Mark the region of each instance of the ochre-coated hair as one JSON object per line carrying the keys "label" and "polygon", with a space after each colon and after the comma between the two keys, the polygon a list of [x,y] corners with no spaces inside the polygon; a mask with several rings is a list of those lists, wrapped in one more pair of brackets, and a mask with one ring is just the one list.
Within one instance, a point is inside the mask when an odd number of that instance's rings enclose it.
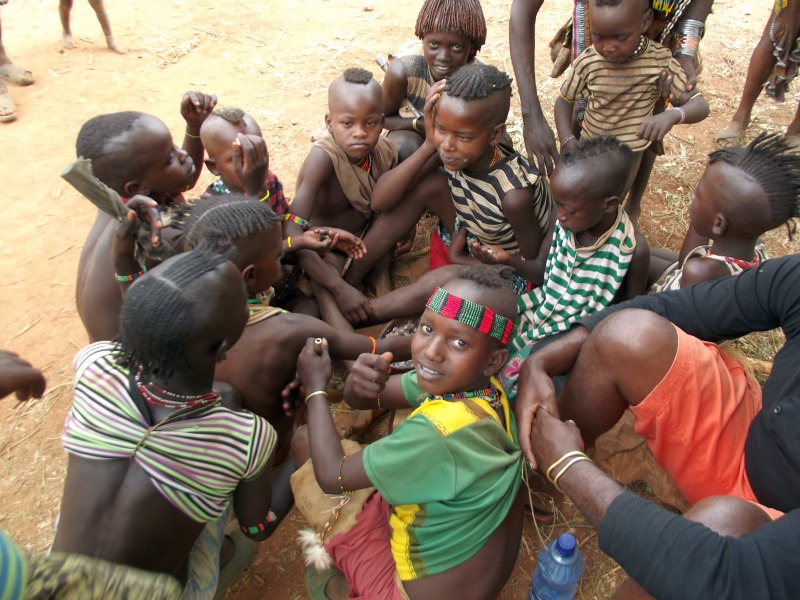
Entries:
{"label": "ochre-coated hair", "polygon": [[420,39],[432,32],[456,32],[469,39],[471,46],[470,61],[485,43],[487,30],[484,14],[479,0],[425,0],[418,15],[415,27],[415,35]]}

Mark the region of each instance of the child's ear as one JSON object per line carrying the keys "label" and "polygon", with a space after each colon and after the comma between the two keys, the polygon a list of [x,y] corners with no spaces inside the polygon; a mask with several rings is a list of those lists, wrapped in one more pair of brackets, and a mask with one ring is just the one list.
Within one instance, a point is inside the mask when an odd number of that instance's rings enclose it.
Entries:
{"label": "child's ear", "polygon": [[204,162],[207,168],[212,174],[216,176],[220,176],[219,169],[218,171],[216,160],[215,160],[209,158],[204,160]]}
{"label": "child's ear", "polygon": [[643,18],[642,27],[642,33],[645,33],[653,22],[654,16],[651,8],[646,11],[646,12]]}
{"label": "child's ear", "polygon": [[264,290],[256,290],[252,289],[254,285],[256,277],[256,269],[255,265],[251,264],[243,268],[241,272],[242,274],[242,279],[244,280],[248,293],[253,294],[257,293]]}
{"label": "child's ear", "polygon": [[712,226],[712,234],[717,237],[721,236],[725,234],[729,226],[728,219],[724,213],[716,213]]}
{"label": "child's ear", "polygon": [[332,133],[332,129],[331,124],[332,121],[330,113],[326,113],[325,118],[325,124],[327,129],[329,133]]}
{"label": "child's ear", "polygon": [[144,195],[146,196],[150,194],[150,189],[143,185],[142,181],[136,180],[132,180],[127,182],[123,185],[123,189],[127,197],[132,197],[138,194]]}
{"label": "child's ear", "polygon": [[490,144],[494,146],[498,145],[505,135],[506,127],[504,122],[495,126],[492,131],[490,139]]}
{"label": "child's ear", "polygon": [[491,376],[498,372],[505,364],[508,360],[509,356],[509,352],[505,347],[492,352],[483,372],[484,376]]}
{"label": "child's ear", "polygon": [[620,200],[618,196],[609,196],[604,201],[604,213],[614,213],[618,211]]}

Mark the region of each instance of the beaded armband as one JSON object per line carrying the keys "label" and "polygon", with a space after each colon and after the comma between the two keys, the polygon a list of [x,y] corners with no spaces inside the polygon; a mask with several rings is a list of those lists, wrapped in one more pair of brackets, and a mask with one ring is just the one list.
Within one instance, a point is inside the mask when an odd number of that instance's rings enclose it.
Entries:
{"label": "beaded armband", "polygon": [[265,531],[269,524],[277,520],[277,516],[274,512],[270,510],[263,520],[257,524],[252,526],[247,526],[241,525],[240,528],[243,533],[248,534],[256,534]]}
{"label": "beaded armband", "polygon": [[293,214],[289,213],[285,213],[283,217],[283,221],[290,221],[301,226],[301,227],[305,229],[309,226],[309,221]]}
{"label": "beaded armband", "polygon": [[505,345],[514,332],[515,326],[514,322],[484,306],[457,296],[448,292],[442,288],[437,288],[427,302],[426,308],[438,314],[465,324],[498,340]]}
{"label": "beaded armband", "polygon": [[129,282],[133,282],[147,272],[147,268],[143,266],[141,271],[134,273],[126,275],[122,275],[115,273],[115,280],[120,283]]}

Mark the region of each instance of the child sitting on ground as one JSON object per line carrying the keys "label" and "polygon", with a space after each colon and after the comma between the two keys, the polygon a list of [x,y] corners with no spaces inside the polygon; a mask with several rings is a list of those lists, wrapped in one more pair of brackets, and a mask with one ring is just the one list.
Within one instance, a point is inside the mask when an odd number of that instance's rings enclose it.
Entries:
{"label": "child sitting on ground", "polygon": [[515,438],[516,427],[503,390],[493,376],[507,359],[506,343],[513,333],[516,314],[515,295],[506,282],[488,267],[478,267],[436,290],[429,300],[411,346],[415,370],[403,375],[390,375],[392,354],[359,356],[345,387],[345,399],[355,407],[417,408],[393,433],[346,457],[335,429],[324,390],[331,370],[325,342],[319,355],[310,339],[298,360],[298,372],[307,392],[308,425],[296,437],[292,448],[298,465],[312,457],[313,469],[322,492],[342,495],[373,486],[378,489],[365,503],[352,530],[334,536],[324,545],[336,568],[314,577],[325,598],[496,598],[510,575],[518,553],[521,534],[521,504],[518,499],[522,470],[521,454]]}
{"label": "child sitting on ground", "polygon": [[572,324],[614,302],[629,299],[646,291],[649,256],[647,243],[620,205],[631,163],[635,160],[631,149],[614,138],[590,138],[563,154],[550,180],[557,212],[557,219],[545,269],[544,284],[518,299],[520,316],[518,332],[511,342],[511,358],[502,373],[504,387],[512,398],[516,398],[516,383],[520,368],[525,359],[543,339],[568,330]]}
{"label": "child sitting on ground", "polygon": [[[182,149],[176,146],[166,125],[156,117],[138,112],[124,112],[100,115],[89,120],[81,127],[76,144],[77,157],[90,160],[95,177],[125,199],[141,194],[151,197],[163,208],[183,203],[182,192],[192,188],[199,176],[199,169],[203,156],[203,149],[199,136],[200,125],[216,104],[216,97],[188,91],[182,98],[181,112],[186,122],[186,134]],[[95,221],[83,246],[77,272],[76,299],[78,312],[91,341],[114,339],[118,330],[121,299],[119,284],[111,260],[111,247],[116,221],[113,216],[98,209]]]}
{"label": "child sitting on ground", "polygon": [[[545,240],[552,227],[551,216],[552,201],[548,185],[518,152],[509,153],[500,147],[510,106],[511,79],[492,65],[472,64],[462,67],[448,79],[435,83],[425,107],[427,138],[413,155],[385,176],[377,185],[374,196],[374,207],[384,212],[364,239],[368,254],[354,264],[346,279],[353,282],[374,262],[372,255],[382,253],[399,238],[396,232],[408,230],[428,207],[440,216],[439,234],[443,242],[431,239],[431,269],[448,263],[469,264],[484,262],[509,264],[516,272],[515,288],[521,293],[541,282],[548,245]],[[409,190],[429,185],[430,180],[438,180],[449,189],[443,194],[408,194]],[[454,210],[457,218],[456,233],[451,244],[447,225],[442,215],[446,209]],[[440,256],[445,245],[450,245],[446,260]],[[467,238],[478,243],[467,246]],[[438,168],[444,165],[446,177]]]}
{"label": "child sitting on ground", "polygon": [[[328,112],[325,117],[326,131],[317,138],[298,175],[296,195],[292,203],[285,230],[288,235],[300,236],[305,226],[340,228],[360,236],[368,228],[373,217],[372,192],[379,178],[397,164],[397,154],[392,144],[381,136],[383,125],[383,100],[380,86],[369,71],[352,67],[333,81],[328,90]],[[350,322],[366,320],[369,303],[360,291],[344,281],[342,274],[345,267],[345,257],[334,251],[323,258],[313,251],[301,250],[296,253],[298,263],[308,276],[323,319],[340,329],[351,330]]]}
{"label": "child sitting on ground", "polygon": [[[107,46],[111,50],[118,53],[124,53],[125,49],[115,39],[112,32],[109,19],[106,12],[103,0],[89,0],[89,4],[95,12],[104,34]],[[70,23],[70,15],[73,4],[73,0],[60,0],[59,5],[59,14],[62,27],[62,45],[64,49],[70,49],[74,48]]]}
{"label": "child sitting on ground", "polygon": [[[589,10],[592,45],[576,59],[555,103],[555,121],[563,152],[577,142],[577,138],[588,139],[603,136],[615,136],[634,150],[636,157],[624,192],[632,191],[624,208],[634,221],[638,221],[641,201],[653,164],[643,164],[642,155],[652,143],[659,143],[675,124],[702,122],[709,113],[708,103],[698,92],[698,88],[691,89],[689,100],[677,106],[686,90],[686,75],[671,51],[644,35],[653,20],[653,13],[648,0],[590,0]],[[673,107],[658,114],[652,114],[661,96],[659,81],[664,72],[672,78],[670,92]],[[582,97],[588,100],[581,131],[576,131],[573,124],[574,103]]]}
{"label": "child sitting on ground", "polygon": [[431,85],[450,76],[463,65],[474,61],[477,53],[486,41],[486,24],[479,0],[425,0],[419,12],[415,27],[415,34],[421,42],[421,48],[413,53],[399,55],[389,65],[382,84],[384,100],[385,128],[389,131],[388,136],[397,149],[400,163],[412,154],[421,144],[425,136],[425,126],[423,114],[425,102]]}
{"label": "child sitting on ground", "polygon": [[678,289],[702,282],[738,274],[747,269],[758,267],[766,257],[764,244],[758,240],[762,234],[800,215],[800,156],[794,154],[792,146],[780,135],[762,133],[745,148],[730,147],[710,153],[707,167],[692,195],[692,202],[689,208],[690,225],[697,234],[709,238],[712,243],[700,246],[691,251],[680,265],[675,261],[664,271],[665,261],[675,259],[674,253],[654,253],[651,257],[651,273],[664,273],[651,287],[651,293]]}

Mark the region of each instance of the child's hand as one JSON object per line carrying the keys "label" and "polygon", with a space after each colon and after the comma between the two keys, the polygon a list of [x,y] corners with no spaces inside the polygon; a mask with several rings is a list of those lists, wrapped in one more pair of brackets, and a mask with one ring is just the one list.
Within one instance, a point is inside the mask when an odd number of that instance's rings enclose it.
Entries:
{"label": "child's hand", "polygon": [[267,146],[263,137],[256,135],[239,133],[232,145],[232,161],[234,172],[239,179],[246,194],[258,199],[263,196],[267,172],[269,167],[269,156]]}
{"label": "child's hand", "polygon": [[362,258],[367,252],[366,248],[361,238],[350,232],[342,229],[333,228],[324,229],[333,239],[332,247],[347,255],[349,257],[355,260]]}
{"label": "child's hand", "polygon": [[423,116],[426,135],[426,140],[433,144],[434,122],[436,110],[436,105],[441,95],[444,91],[446,87],[446,80],[442,79],[435,83],[431,86],[425,103]]}
{"label": "child's hand", "polygon": [[669,109],[661,113],[650,117],[642,123],[637,131],[637,136],[643,139],[646,139],[652,142],[660,142],[665,136],[681,119],[681,114],[676,110]]}
{"label": "child's hand", "polygon": [[339,309],[348,321],[354,325],[373,322],[375,318],[374,310],[369,301],[360,291],[348,284],[343,284],[333,295]]}
{"label": "child's hand", "polygon": [[472,254],[482,262],[489,265],[506,264],[510,263],[510,255],[502,248],[496,245],[487,244],[483,245],[476,240],[472,240],[470,247]]}
{"label": "child's hand", "polygon": [[332,371],[331,360],[328,351],[328,343],[325,338],[321,338],[321,344],[317,344],[319,347],[319,353],[315,347],[315,338],[308,338],[304,347],[298,356],[297,365],[297,375],[304,388],[310,392],[321,390],[325,390]]}
{"label": "child's hand", "polygon": [[19,357],[16,353],[0,349],[0,399],[15,391],[18,400],[23,401],[33,398],[41,398],[45,390],[46,382],[43,374],[40,370],[35,368],[27,361]]}
{"label": "child's hand", "polygon": [[331,250],[335,241],[334,237],[328,229],[320,228],[315,228],[303,232],[301,236],[297,237],[293,237],[292,250],[299,250],[304,249],[314,251],[321,255],[325,254]]}
{"label": "child's hand", "polygon": [[394,355],[390,352],[386,352],[380,355],[361,353],[352,367],[346,384],[349,393],[359,399],[366,400],[371,400],[376,398],[382,393],[391,374],[391,363]]}
{"label": "child's hand", "polygon": [[295,376],[281,391],[282,406],[285,415],[290,417],[298,415],[301,412],[305,395],[305,390],[299,377]]}
{"label": "child's hand", "polygon": [[180,110],[188,128],[192,128],[195,132],[199,132],[200,127],[206,118],[214,109],[217,103],[217,96],[195,91],[187,91],[182,98]]}
{"label": "child's hand", "polygon": [[115,230],[115,234],[112,244],[112,248],[115,254],[133,255],[137,231],[143,222],[149,224],[151,233],[151,243],[155,249],[161,244],[161,231],[162,227],[161,214],[156,201],[146,196],[140,195],[135,195],[127,202],[128,212],[125,218],[121,219]]}

